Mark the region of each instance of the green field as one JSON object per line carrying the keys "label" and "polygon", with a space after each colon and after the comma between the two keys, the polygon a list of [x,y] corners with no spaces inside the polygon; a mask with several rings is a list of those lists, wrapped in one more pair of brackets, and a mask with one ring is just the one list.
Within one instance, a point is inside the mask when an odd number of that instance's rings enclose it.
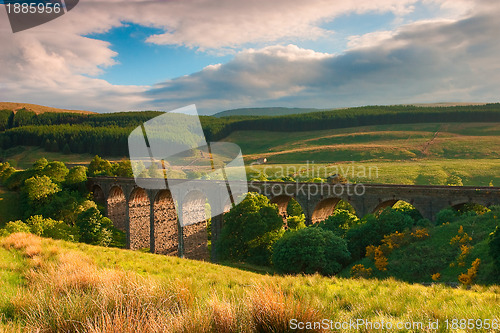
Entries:
{"label": "green field", "polygon": [[500,159],[500,123],[471,123],[465,124],[451,123],[449,124],[412,124],[371,126],[319,131],[299,132],[237,131],[223,140],[237,143],[241,148],[246,160],[250,162],[265,157],[273,164],[290,163],[302,164],[307,161],[319,163],[333,163],[345,161],[406,161],[424,159]]}
{"label": "green field", "polygon": [[[324,319],[340,322],[359,319],[390,322],[396,325],[400,322],[422,322],[424,327],[396,330],[407,332],[447,332],[445,321],[460,318],[499,320],[500,290],[497,286],[488,287],[474,286],[469,290],[436,285],[428,287],[399,282],[392,279],[357,280],[323,277],[318,275],[298,276],[280,276],[262,275],[208,263],[157,255],[64,242],[17,234],[1,241],[4,248],[0,250],[0,271],[4,292],[1,307],[3,328],[7,331],[37,331],[148,332],[289,332],[290,320],[294,318],[304,321],[320,321]],[[439,330],[427,330],[428,322],[439,320]],[[352,331],[377,331],[363,328]],[[21,276],[29,277],[24,283]]]}
{"label": "green field", "polygon": [[278,164],[252,165],[247,167],[247,174],[252,177],[264,172],[271,179],[291,175],[295,178],[306,181],[309,179],[319,177],[324,178],[332,174],[342,174],[351,182],[377,183],[419,185],[448,185],[452,175],[462,178],[463,185],[478,186],[500,186],[500,159],[477,159],[473,160],[449,159],[440,160],[390,161],[357,162],[330,164],[319,163],[311,164]]}

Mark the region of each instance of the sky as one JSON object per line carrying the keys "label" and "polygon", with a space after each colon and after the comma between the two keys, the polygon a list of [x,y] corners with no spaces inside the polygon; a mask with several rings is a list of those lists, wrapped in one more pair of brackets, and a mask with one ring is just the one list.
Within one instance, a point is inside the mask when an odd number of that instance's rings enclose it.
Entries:
{"label": "sky", "polygon": [[138,110],[171,110],[195,103],[200,114],[210,114],[229,109],[251,107],[312,107],[321,109],[353,106],[449,102],[498,102],[500,94],[500,3],[496,0],[226,0],[161,1],[81,0],[75,8],[55,20],[21,32],[12,33],[5,8],[0,8],[0,101],[32,103],[55,107],[103,112]]}

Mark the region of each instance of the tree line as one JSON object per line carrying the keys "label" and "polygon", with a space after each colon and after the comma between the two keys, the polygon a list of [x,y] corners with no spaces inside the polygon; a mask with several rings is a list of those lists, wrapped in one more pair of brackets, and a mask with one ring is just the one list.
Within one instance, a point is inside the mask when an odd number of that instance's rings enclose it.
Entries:
{"label": "tree line", "polygon": [[[158,111],[126,112],[103,114],[53,113],[36,114],[30,110],[21,109],[15,113],[9,110],[0,110],[0,148],[6,149],[20,145],[37,146],[43,147],[47,151],[70,153],[88,153],[109,156],[124,156],[128,154],[127,139],[131,131],[148,120],[162,114]],[[500,122],[500,103],[472,106],[436,107],[396,106],[370,106],[310,113],[271,117],[265,116],[235,116],[219,118],[201,115],[200,119],[207,141],[219,141],[235,131],[250,130],[259,130],[289,132],[294,131],[308,131],[354,127],[360,126],[417,123],[462,122]]]}

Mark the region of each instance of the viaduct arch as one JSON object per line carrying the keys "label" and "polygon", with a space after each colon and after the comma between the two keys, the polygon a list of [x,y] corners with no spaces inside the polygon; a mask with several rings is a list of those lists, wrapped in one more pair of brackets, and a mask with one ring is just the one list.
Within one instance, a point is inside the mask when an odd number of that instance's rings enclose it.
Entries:
{"label": "viaduct arch", "polygon": [[[209,254],[208,247],[206,212],[205,207],[224,203],[224,210],[228,211],[231,206],[226,197],[217,198],[211,195],[209,199],[221,202],[210,202],[198,188],[218,186],[225,189],[225,182],[200,180],[194,181],[192,188],[180,202],[175,202],[169,189],[158,190],[144,189],[137,186],[133,178],[97,177],[88,179],[88,188],[93,192],[95,200],[106,207],[107,215],[113,222],[115,226],[127,233],[127,248],[134,249],[150,248],[150,252],[204,260],[216,260],[215,245]],[[285,220],[287,204],[292,197],[301,205],[306,219],[306,224],[319,222],[332,214],[340,200],[348,202],[354,209],[358,218],[395,204],[398,200],[403,200],[411,204],[426,218],[433,221],[440,210],[466,203],[475,203],[488,207],[492,205],[500,205],[500,187],[390,185],[382,184],[345,184],[266,182],[251,181],[247,183],[249,191],[261,193],[277,205],[281,215]],[[220,234],[223,223],[223,214],[211,218],[212,245],[216,242]],[[203,222],[180,225],[177,212],[181,213],[184,219],[194,218]]]}

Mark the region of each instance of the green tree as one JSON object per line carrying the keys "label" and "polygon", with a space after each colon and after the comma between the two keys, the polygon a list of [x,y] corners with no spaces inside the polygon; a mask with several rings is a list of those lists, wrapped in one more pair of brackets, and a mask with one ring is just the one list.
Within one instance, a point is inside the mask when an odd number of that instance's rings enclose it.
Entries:
{"label": "green tree", "polygon": [[346,210],[338,209],[333,212],[333,214],[323,221],[317,224],[316,226],[326,230],[330,230],[331,231],[338,236],[343,238],[349,229],[359,222],[359,218],[355,215]]}
{"label": "green tree", "polygon": [[66,166],[63,162],[56,161],[52,161],[47,164],[44,168],[41,174],[44,175],[48,177],[53,181],[57,183],[62,183],[65,179],[69,172],[68,168]]}
{"label": "green tree", "polygon": [[65,240],[70,241],[77,241],[79,237],[78,234],[78,229],[74,227],[71,227],[62,221],[57,221],[50,218],[45,218],[40,215],[35,215],[26,220],[26,224],[30,227],[31,232],[39,236]]}
{"label": "green tree", "polygon": [[64,184],[69,187],[75,189],[84,190],[85,188],[85,183],[87,180],[87,168],[84,166],[76,166],[72,168],[69,171],[68,175],[66,177]]}
{"label": "green tree", "polygon": [[301,229],[306,228],[305,221],[305,216],[306,215],[302,214],[298,216],[289,216],[287,219],[287,224],[288,230],[297,230]]}
{"label": "green tree", "polygon": [[117,163],[113,164],[113,174],[119,177],[134,177],[133,173],[131,161],[129,159],[125,159]]}
{"label": "green tree", "polygon": [[347,264],[350,257],[345,240],[333,234],[333,232],[319,228],[309,227],[307,228],[285,234],[282,238],[275,243],[272,258],[273,265],[279,271],[283,273],[299,273],[312,274],[317,272],[326,275],[333,275],[339,272],[343,266]]}
{"label": "green tree", "polygon": [[492,232],[489,236],[489,253],[492,258],[493,258],[499,272],[500,272],[500,226],[497,226],[494,232]]}
{"label": "green tree", "polygon": [[96,155],[92,160],[89,165],[88,170],[88,176],[90,177],[101,176],[108,176],[112,175],[112,166],[110,162]]}
{"label": "green tree", "polygon": [[283,226],[283,221],[277,209],[276,205],[270,203],[267,197],[254,193],[249,193],[241,203],[232,208],[229,212],[224,215],[225,223],[222,229],[220,240],[216,245],[222,260],[244,261],[256,264],[269,264],[272,251],[272,245],[276,240],[280,238],[284,231]]}
{"label": "green tree", "polygon": [[299,203],[293,198],[291,198],[288,203],[287,206],[287,215],[290,216],[299,216],[303,214],[303,210]]}
{"label": "green tree", "polygon": [[62,153],[67,155],[70,154],[71,154],[71,150],[69,144],[67,143],[63,146]]}
{"label": "green tree", "polygon": [[80,232],[80,241],[90,244],[105,246],[109,246],[113,240],[113,226],[110,219],[102,216],[102,215],[95,207],[91,207],[78,215],[76,224]]}
{"label": "green tree", "polygon": [[61,191],[60,187],[56,184],[48,177],[44,175],[45,176],[35,176],[30,178],[26,180],[24,184],[23,191],[27,196],[28,199],[31,204],[41,204],[47,202],[51,196],[60,191]]}

